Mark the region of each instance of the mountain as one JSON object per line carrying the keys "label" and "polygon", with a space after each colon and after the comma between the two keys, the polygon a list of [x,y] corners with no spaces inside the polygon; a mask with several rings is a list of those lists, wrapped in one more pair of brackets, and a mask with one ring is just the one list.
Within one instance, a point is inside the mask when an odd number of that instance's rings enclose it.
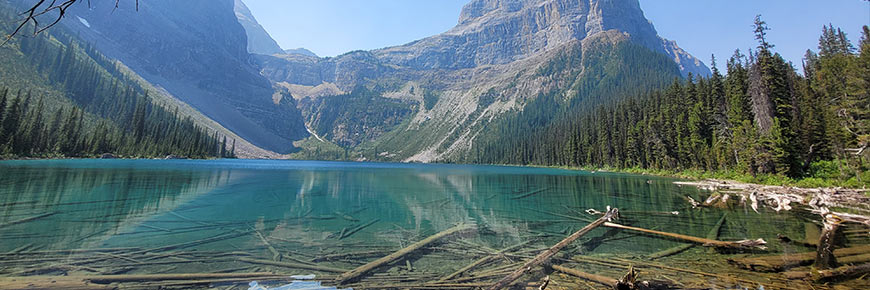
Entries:
{"label": "mountain", "polygon": [[194,112],[217,122],[217,130],[239,136],[268,157],[291,153],[290,157],[404,161],[461,161],[480,154],[484,144],[502,141],[518,133],[513,128],[535,131],[580,115],[600,104],[667,86],[675,79],[690,74],[709,75],[705,65],[670,41],[660,38],[651,23],[644,17],[637,0],[473,0],[463,8],[457,25],[449,31],[406,44],[370,51],[354,51],[339,56],[322,58],[304,51],[283,53],[239,0],[154,0],[140,3],[139,7],[98,3],[72,6],[62,24],[83,42],[132,71],[148,87],[190,106]]}
{"label": "mountain", "polygon": [[78,4],[70,8],[63,23],[83,40],[110,58],[117,59],[149,83],[186,103],[255,146],[279,153],[290,153],[296,149],[291,143],[308,135],[294,101],[279,97],[267,79],[260,75],[257,67],[247,49],[248,44],[246,32],[234,13],[235,4],[233,0],[190,0],[186,1],[154,0],[139,2],[138,10],[132,5],[121,4],[117,9],[113,3],[94,2],[89,5]]}
{"label": "mountain", "polygon": [[[620,98],[630,93],[663,87],[677,77],[689,74],[709,75],[710,71],[703,63],[678,47],[675,42],[659,37],[652,24],[645,18],[637,0],[473,0],[463,8],[457,25],[446,32],[403,45],[370,51],[356,51],[330,58],[296,54],[289,55],[255,56],[264,75],[294,98],[302,112],[306,125],[321,143],[327,142],[349,149],[355,159],[419,161],[455,160],[476,151],[475,142],[485,140],[502,124],[520,121],[518,113],[528,109],[529,105],[540,106],[539,96],[549,95],[561,100],[540,109],[556,115]],[[542,127],[555,120],[548,120],[531,129]]]}
{"label": "mountain", "polygon": [[288,49],[284,50],[285,55],[286,54],[298,54],[306,56],[318,57],[315,53],[307,49],[303,48],[297,48],[295,49]]}
{"label": "mountain", "polygon": [[257,21],[248,8],[243,2],[242,0],[235,0],[234,5],[235,14],[239,22],[245,30],[248,41],[248,52],[252,53],[269,55],[274,54],[280,54],[284,52],[278,44]]}

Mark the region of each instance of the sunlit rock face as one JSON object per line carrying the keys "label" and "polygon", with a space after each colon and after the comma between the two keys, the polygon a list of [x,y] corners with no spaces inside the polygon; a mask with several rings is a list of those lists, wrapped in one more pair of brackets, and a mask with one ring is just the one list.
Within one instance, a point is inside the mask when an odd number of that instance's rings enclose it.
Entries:
{"label": "sunlit rock face", "polygon": [[152,0],[139,2],[138,8],[131,2],[122,1],[116,9],[113,1],[92,1],[90,6],[83,4],[73,6],[64,22],[65,26],[71,29],[84,41],[92,44],[105,55],[117,59],[157,87],[162,88],[257,146],[277,152],[289,152],[293,150],[292,141],[307,136],[298,111],[293,104],[277,102],[273,99],[274,90],[271,83],[259,73],[259,69],[248,51],[248,38],[234,11],[234,0]]}

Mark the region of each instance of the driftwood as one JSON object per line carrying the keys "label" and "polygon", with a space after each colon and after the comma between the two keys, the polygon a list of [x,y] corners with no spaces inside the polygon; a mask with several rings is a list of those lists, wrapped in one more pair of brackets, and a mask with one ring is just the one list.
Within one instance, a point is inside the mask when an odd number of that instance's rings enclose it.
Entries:
{"label": "driftwood", "polygon": [[466,224],[461,224],[443,231],[406,247],[394,253],[374,261],[342,274],[335,280],[339,284],[344,284],[378,267],[396,260],[427,245],[440,239],[458,233],[468,231],[474,229],[474,226]]}
{"label": "driftwood", "polygon": [[[755,271],[770,272],[780,272],[792,267],[812,265],[818,253],[814,252],[804,252],[806,253],[778,255],[744,258],[733,258],[728,260],[729,263],[741,268]],[[870,259],[870,245],[846,248],[837,249],[833,251],[834,256],[843,263],[869,262]]]}
{"label": "driftwood", "polygon": [[609,209],[606,214],[573,234],[537,256],[509,275],[503,278],[487,289],[491,290],[495,290],[503,288],[507,286],[523,275],[531,271],[533,267],[535,267],[549,260],[549,259],[563,248],[586,234],[610,220],[617,217],[618,213],[618,209],[614,208],[615,209]]}
{"label": "driftwood", "polygon": [[745,202],[748,198],[751,202],[750,206],[757,211],[758,204],[767,205],[777,211],[793,209],[792,204],[807,206],[814,209],[827,208],[849,208],[861,214],[853,215],[855,219],[846,219],[846,221],[860,223],[870,226],[870,208],[855,207],[854,204],[870,204],[870,196],[866,195],[870,191],[862,189],[828,188],[804,188],[760,185],[710,179],[697,182],[674,182],[678,185],[694,186],[704,190],[726,192],[741,195],[741,201]]}
{"label": "driftwood", "polygon": [[678,234],[652,230],[628,226],[607,222],[602,225],[608,227],[636,231],[644,233],[662,236],[694,243],[709,247],[737,249],[767,249],[763,246],[767,243],[763,239],[751,240],[746,240],[730,242],[726,241],[721,241]]}
{"label": "driftwood", "polygon": [[[649,254],[648,258],[653,260],[677,254],[689,249],[690,248],[696,245],[690,243],[676,246],[650,255]],[[724,223],[727,214],[723,214],[723,215],[717,223],[711,230],[706,237],[707,239],[714,240],[718,239],[719,233],[721,227]]]}

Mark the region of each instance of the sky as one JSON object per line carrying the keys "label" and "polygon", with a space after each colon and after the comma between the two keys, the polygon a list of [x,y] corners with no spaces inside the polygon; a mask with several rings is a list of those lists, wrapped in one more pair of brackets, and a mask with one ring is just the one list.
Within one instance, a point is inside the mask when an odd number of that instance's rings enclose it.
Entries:
{"label": "sky", "polygon": [[[645,15],[655,26],[660,36],[676,41],[680,47],[709,64],[711,55],[715,53],[721,68],[737,47],[744,51],[757,46],[751,28],[755,15],[760,14],[771,29],[768,36],[776,51],[799,67],[806,49],[816,50],[822,26],[829,23],[842,28],[854,44],[861,38],[861,25],[870,25],[870,1],[856,0],[640,0]],[[402,44],[446,31],[456,24],[462,7],[469,0],[243,0],[260,23],[284,49],[304,47],[322,56],[334,56],[354,50],[369,50]]]}

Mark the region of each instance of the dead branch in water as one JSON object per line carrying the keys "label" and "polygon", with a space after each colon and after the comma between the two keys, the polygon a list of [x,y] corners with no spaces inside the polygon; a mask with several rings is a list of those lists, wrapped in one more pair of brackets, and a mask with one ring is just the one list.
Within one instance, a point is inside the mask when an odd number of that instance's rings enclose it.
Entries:
{"label": "dead branch in water", "polygon": [[765,245],[766,243],[763,239],[751,240],[746,240],[730,242],[726,241],[721,241],[678,234],[658,231],[628,226],[608,222],[603,224],[604,226],[614,228],[636,231],[644,233],[657,235],[699,244],[709,247],[739,249],[766,249]]}
{"label": "dead branch in water", "polygon": [[503,278],[487,289],[492,290],[497,290],[507,286],[523,275],[531,271],[533,267],[535,267],[547,261],[564,247],[590,232],[594,229],[617,217],[618,213],[618,209],[614,208],[608,210],[606,214],[573,234],[537,256],[509,275]]}
{"label": "dead branch in water", "polygon": [[359,267],[353,270],[341,274],[335,281],[339,284],[344,284],[378,267],[403,257],[408,254],[426,246],[427,245],[440,239],[457,233],[468,231],[474,229],[474,226],[466,224],[461,224],[443,231],[406,247],[394,253]]}

